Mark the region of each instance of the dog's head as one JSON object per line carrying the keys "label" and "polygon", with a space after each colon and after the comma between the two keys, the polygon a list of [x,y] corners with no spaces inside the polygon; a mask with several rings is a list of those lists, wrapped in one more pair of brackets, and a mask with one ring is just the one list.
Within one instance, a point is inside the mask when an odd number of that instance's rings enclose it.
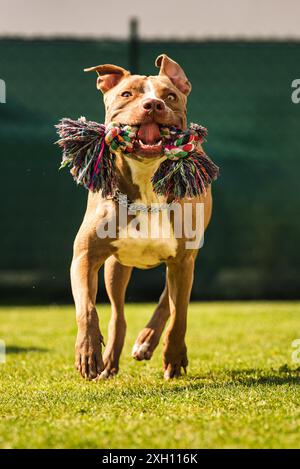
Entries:
{"label": "dog's head", "polygon": [[157,58],[155,63],[160,69],[158,76],[149,76],[133,75],[128,71],[118,66],[109,64],[92,67],[84,71],[96,71],[98,75],[97,82],[97,88],[103,92],[106,112],[105,123],[115,122],[139,127],[137,140],[135,144],[135,152],[138,156],[145,157],[161,156],[163,150],[160,132],[160,125],[175,126],[182,129],[186,129],[186,109],[187,97],[191,90],[191,85],[181,67],[166,55],[162,54]]}

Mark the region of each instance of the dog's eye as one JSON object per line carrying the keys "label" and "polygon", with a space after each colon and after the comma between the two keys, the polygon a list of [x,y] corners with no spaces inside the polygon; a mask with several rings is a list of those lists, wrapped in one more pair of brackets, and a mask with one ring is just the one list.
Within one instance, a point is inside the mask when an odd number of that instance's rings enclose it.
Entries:
{"label": "dog's eye", "polygon": [[129,98],[128,97],[132,96],[132,93],[129,91],[125,91],[120,95],[123,97]]}
{"label": "dog's eye", "polygon": [[171,101],[175,101],[176,99],[176,95],[173,93],[169,93],[167,97],[167,100]]}

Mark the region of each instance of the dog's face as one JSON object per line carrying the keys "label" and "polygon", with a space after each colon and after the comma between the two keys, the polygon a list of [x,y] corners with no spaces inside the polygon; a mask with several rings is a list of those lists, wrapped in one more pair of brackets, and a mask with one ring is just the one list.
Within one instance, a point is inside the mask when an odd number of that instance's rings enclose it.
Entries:
{"label": "dog's face", "polygon": [[139,127],[136,141],[134,145],[135,154],[142,157],[153,157],[162,155],[163,150],[159,125],[174,126],[182,129],[186,128],[186,109],[187,97],[191,90],[191,85],[181,67],[167,56],[163,54],[156,59],[156,66],[160,68],[159,76],[151,76],[132,75],[126,69],[113,65],[101,65],[84,70],[87,71],[96,71],[98,75],[97,82],[97,88],[103,92],[106,112],[105,123],[115,122]]}

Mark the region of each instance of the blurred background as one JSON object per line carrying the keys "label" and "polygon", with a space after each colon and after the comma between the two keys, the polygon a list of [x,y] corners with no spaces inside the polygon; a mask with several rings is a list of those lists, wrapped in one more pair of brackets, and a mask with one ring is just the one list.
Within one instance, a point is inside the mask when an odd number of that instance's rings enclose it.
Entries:
{"label": "blurred background", "polygon": [[[134,0],[112,2],[68,0],[41,1],[37,0],[0,0],[0,79],[6,83],[6,102],[0,104],[0,144],[1,161],[0,208],[1,230],[0,295],[2,303],[51,303],[72,301],[69,278],[73,241],[84,214],[87,194],[83,188],[76,186],[67,171],[59,172],[60,151],[54,144],[56,137],[54,126],[62,116],[76,118],[83,115],[88,119],[104,121],[102,99],[95,87],[95,76],[83,74],[83,68],[103,63],[113,63],[143,74],[155,74],[154,59],[161,53],[166,53],[182,65],[193,86],[188,105],[189,120],[208,126],[209,136],[205,148],[221,169],[221,176],[213,186],[214,200],[213,219],[206,234],[204,247],[198,257],[192,299],[291,299],[300,297],[300,256],[298,244],[300,237],[299,182],[300,160],[300,104],[294,104],[291,99],[293,79],[300,78],[300,3],[296,0],[247,0],[210,0],[187,0],[178,4],[171,0],[142,2]],[[164,283],[164,267],[147,271],[135,270],[127,294],[127,301],[157,300]],[[105,299],[104,284],[100,282],[99,296]]]}

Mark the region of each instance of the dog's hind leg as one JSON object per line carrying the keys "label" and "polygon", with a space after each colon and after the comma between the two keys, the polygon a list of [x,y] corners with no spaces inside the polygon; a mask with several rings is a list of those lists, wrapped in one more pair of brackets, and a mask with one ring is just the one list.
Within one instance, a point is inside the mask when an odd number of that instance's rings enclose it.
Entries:
{"label": "dog's hind leg", "polygon": [[99,378],[105,379],[116,374],[119,368],[119,358],[123,347],[126,330],[126,323],[124,313],[124,305],[126,289],[132,272],[132,267],[124,266],[117,261],[115,257],[111,256],[105,261],[104,273],[106,290],[111,303],[111,319],[109,324],[108,339],[103,357],[104,365],[104,369]]}
{"label": "dog's hind leg", "polygon": [[133,347],[132,354],[133,358],[137,360],[149,360],[152,356],[154,350],[157,346],[167,321],[170,315],[168,287],[166,285],[160,297],[159,302],[155,310],[153,315],[150,320],[147,324],[145,328],[140,332],[137,338]]}

